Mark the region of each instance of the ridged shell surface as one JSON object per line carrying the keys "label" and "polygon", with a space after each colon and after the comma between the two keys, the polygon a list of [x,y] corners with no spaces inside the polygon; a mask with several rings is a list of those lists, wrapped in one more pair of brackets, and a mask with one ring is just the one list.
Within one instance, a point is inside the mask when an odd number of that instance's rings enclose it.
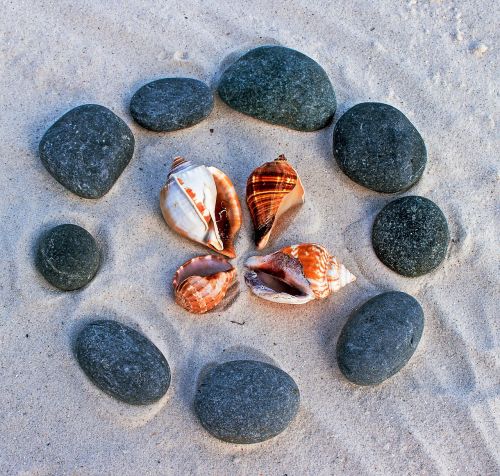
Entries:
{"label": "ridged shell surface", "polygon": [[211,310],[221,303],[230,287],[235,283],[236,277],[236,271],[228,261],[223,258],[211,255],[207,255],[194,258],[183,264],[177,271],[173,280],[173,284],[176,302],[185,309],[192,313],[201,314]]}
{"label": "ridged shell surface", "polygon": [[307,279],[310,283],[313,291],[317,299],[325,298],[332,294],[351,282],[355,281],[356,277],[346,269],[343,264],[339,263],[337,259],[329,253],[327,249],[320,245],[312,243],[305,243],[282,248],[282,252],[298,259],[302,265],[304,274]]}
{"label": "ridged shell surface", "polygon": [[245,281],[254,294],[264,299],[275,302],[293,304],[303,304],[314,299],[324,299],[356,279],[345,267],[322,246],[314,243],[305,243],[286,247],[274,253],[264,256],[255,256],[248,259],[245,264],[248,269],[245,275]]}

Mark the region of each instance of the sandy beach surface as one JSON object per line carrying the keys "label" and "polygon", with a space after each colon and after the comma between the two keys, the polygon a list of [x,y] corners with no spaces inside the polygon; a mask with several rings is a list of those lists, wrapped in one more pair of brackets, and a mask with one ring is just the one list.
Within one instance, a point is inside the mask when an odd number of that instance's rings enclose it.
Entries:
{"label": "sandy beach surface", "polygon": [[[114,474],[223,475],[437,474],[490,475],[500,474],[500,419],[498,279],[498,134],[498,2],[488,0],[454,1],[290,1],[220,2],[128,0],[124,1],[25,1],[2,1],[0,24],[0,148],[2,265],[0,269],[0,473],[4,475]],[[134,123],[127,108],[132,95],[143,84],[162,77],[187,76],[204,80],[214,89],[222,70],[244,51],[261,44],[281,44],[302,51],[323,65],[337,92],[338,108],[334,123],[350,106],[363,101],[387,102],[404,112],[422,134],[428,150],[428,163],[421,181],[405,194],[423,195],[439,205],[449,221],[451,240],[446,261],[432,273],[412,280],[393,273],[376,258],[369,239],[375,213],[394,198],[359,187],[343,175],[332,157],[332,126],[314,133],[303,133],[263,123],[234,111],[217,99],[213,113],[201,124],[175,133],[151,133]],[[242,278],[242,263],[255,252],[249,215],[244,206],[244,224],[236,244],[242,293],[229,309],[202,316],[190,315],[174,303],[169,281],[180,263],[207,250],[173,233],[166,225],[159,209],[159,192],[175,155],[217,167],[229,174],[242,198],[249,171],[283,153],[297,169],[306,188],[306,202],[289,226],[273,237],[268,250],[303,241],[319,242],[339,257],[359,279],[329,299],[294,308],[260,301],[247,290]],[[208,435],[191,409],[198,376],[205,365],[238,357],[250,357],[273,362],[294,377],[301,391],[301,411],[286,432],[267,442],[248,446],[223,443]],[[37,146],[45,130],[68,109],[87,102],[105,105],[126,121],[136,137],[135,155],[111,191],[100,200],[84,200],[67,191],[48,174],[38,157]],[[386,290],[403,290],[418,299],[425,312],[425,331],[416,353],[402,371],[381,385],[369,388],[351,385],[338,370],[334,349],[339,334],[351,311],[369,298]],[[172,370],[172,384],[166,396],[153,406],[136,407],[117,402],[92,385],[78,366],[70,347],[81,325],[96,318],[111,318],[140,330],[164,352]],[[68,294],[52,288],[34,268],[34,248],[40,233],[61,222],[81,225],[95,236],[104,253],[102,268],[89,286]]]}

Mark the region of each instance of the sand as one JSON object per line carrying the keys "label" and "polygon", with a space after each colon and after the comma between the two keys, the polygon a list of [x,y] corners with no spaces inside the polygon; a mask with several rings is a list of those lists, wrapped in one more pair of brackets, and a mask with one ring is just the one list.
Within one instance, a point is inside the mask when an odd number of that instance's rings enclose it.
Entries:
{"label": "sand", "polygon": [[[439,474],[491,475],[500,473],[499,430],[498,216],[495,212],[499,153],[497,101],[498,36],[494,24],[500,13],[497,1],[371,2],[288,1],[224,2],[218,0],[154,2],[149,0],[55,2],[3,2],[0,23],[0,148],[2,259],[0,282],[0,474],[122,474],[222,475]],[[370,246],[370,229],[374,216],[392,197],[365,190],[344,177],[332,157],[332,126],[316,133],[302,133],[262,123],[231,110],[218,99],[212,116],[193,128],[167,135],[148,132],[132,122],[127,105],[136,89],[152,79],[185,74],[215,85],[223,67],[247,49],[261,44],[283,44],[308,54],[326,69],[338,94],[337,118],[354,103],[371,100],[389,103],[403,111],[422,133],[428,149],[429,162],[421,181],[406,194],[420,194],[436,202],[448,218],[452,238],[445,263],[432,273],[416,279],[401,278],[379,262]],[[169,283],[176,268],[188,258],[205,253],[205,249],[172,233],[161,218],[158,196],[174,155],[219,167],[231,176],[241,197],[249,171],[283,152],[300,172],[308,199],[287,229],[273,239],[268,250],[300,241],[318,241],[334,252],[359,279],[330,299],[292,308],[257,300],[242,284],[239,298],[229,309],[200,317],[187,314],[174,303]],[[301,390],[300,414],[286,432],[268,442],[248,446],[225,444],[211,437],[199,424],[191,408],[198,375],[207,364],[244,355],[274,362],[293,376]],[[68,109],[91,101],[109,107],[129,124],[136,138],[135,157],[107,196],[96,201],[77,198],[58,184],[41,165],[36,149],[45,130]],[[413,358],[399,374],[378,387],[364,388],[347,383],[337,368],[334,351],[336,340],[351,310],[384,290],[402,290],[415,296],[424,307],[426,323],[423,338]],[[114,400],[89,383],[72,355],[71,342],[84,322],[97,318],[114,318],[143,332],[165,353],[173,373],[172,385],[165,398],[151,407],[132,407]],[[40,233],[55,224],[78,223],[96,236],[105,254],[102,268],[89,287],[68,294],[54,289],[37,273],[33,263],[34,246]],[[247,209],[237,245],[237,267],[254,252]]]}

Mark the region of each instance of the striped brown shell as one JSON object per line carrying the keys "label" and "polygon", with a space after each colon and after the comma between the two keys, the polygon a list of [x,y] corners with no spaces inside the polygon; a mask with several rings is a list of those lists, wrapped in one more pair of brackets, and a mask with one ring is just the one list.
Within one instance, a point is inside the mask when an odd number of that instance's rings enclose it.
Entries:
{"label": "striped brown shell", "polygon": [[298,174],[293,167],[289,164],[284,155],[280,155],[275,161],[266,163],[254,170],[247,180],[246,201],[254,224],[255,244],[259,250],[266,246],[276,221],[284,212],[297,205],[304,203],[304,190]]}
{"label": "striped brown shell", "polygon": [[207,312],[219,305],[224,298],[228,290],[236,282],[236,270],[226,259],[212,255],[207,255],[190,259],[181,266],[174,275],[173,284],[176,302],[185,309],[191,313],[200,314]]}

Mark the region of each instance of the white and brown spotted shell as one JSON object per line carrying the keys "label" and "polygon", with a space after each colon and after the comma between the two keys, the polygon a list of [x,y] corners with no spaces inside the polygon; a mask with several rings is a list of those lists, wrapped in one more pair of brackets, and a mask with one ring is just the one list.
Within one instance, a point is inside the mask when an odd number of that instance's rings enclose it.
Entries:
{"label": "white and brown spotted shell", "polygon": [[160,204],[163,216],[168,225],[178,233],[211,249],[231,258],[235,258],[234,245],[234,239],[241,225],[241,207],[235,190],[231,181],[223,172],[216,168],[193,164],[178,156],[174,161],[166,182],[160,193]]}

